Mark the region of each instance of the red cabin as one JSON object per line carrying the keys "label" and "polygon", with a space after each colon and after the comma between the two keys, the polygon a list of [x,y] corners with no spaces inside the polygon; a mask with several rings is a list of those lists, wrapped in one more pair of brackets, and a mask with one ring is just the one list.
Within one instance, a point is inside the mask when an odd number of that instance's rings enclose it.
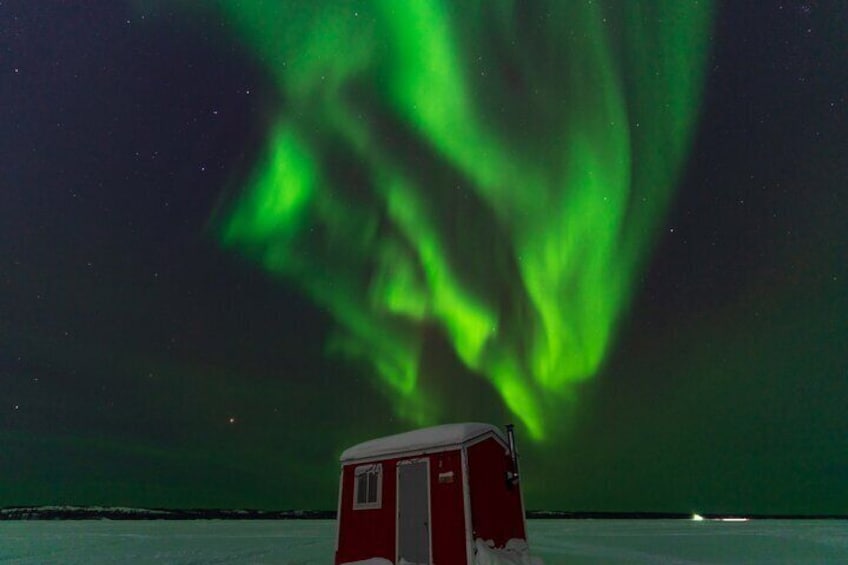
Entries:
{"label": "red cabin", "polygon": [[477,553],[505,551],[522,553],[527,551],[523,502],[518,481],[517,463],[511,427],[507,438],[497,427],[478,423],[461,423],[427,428],[373,440],[349,448],[342,454],[338,519],[338,533],[335,557],[336,565],[372,559],[375,564],[382,559],[392,563],[455,565],[476,563]]}

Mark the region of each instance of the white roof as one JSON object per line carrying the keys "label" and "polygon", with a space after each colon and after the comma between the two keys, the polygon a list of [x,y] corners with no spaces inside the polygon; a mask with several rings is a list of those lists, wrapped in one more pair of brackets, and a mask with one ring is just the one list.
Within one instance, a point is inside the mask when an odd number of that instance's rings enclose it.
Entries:
{"label": "white roof", "polygon": [[458,446],[485,435],[493,433],[505,446],[506,442],[501,431],[493,425],[482,423],[456,423],[421,429],[367,441],[349,448],[342,453],[340,460],[343,462],[347,461],[374,458],[401,453],[426,451],[431,449],[443,447]]}

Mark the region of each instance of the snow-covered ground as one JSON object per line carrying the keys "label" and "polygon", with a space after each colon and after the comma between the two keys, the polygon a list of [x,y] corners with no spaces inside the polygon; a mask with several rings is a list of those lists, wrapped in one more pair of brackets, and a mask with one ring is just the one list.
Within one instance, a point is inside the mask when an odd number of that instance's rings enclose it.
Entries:
{"label": "snow-covered ground", "polygon": [[[335,539],[335,522],[314,520],[254,521],[201,520],[195,521],[90,521],[0,521],[0,563],[40,564],[45,563],[92,564],[115,563],[264,563],[286,565],[326,565],[332,563]],[[754,521],[738,523],[676,520],[534,520],[528,522],[531,551],[548,565],[611,563],[848,563],[848,521]]]}

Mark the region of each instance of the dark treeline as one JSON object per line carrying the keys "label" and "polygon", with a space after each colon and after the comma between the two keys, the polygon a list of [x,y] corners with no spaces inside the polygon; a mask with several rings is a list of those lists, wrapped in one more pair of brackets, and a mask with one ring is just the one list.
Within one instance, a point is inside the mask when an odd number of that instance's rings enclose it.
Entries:
{"label": "dark treeline", "polygon": [[[0,520],[216,520],[308,520],[312,519],[331,520],[336,519],[336,510],[275,510],[231,509],[152,509],[108,507],[47,506],[45,507],[12,507],[0,509]],[[526,519],[604,519],[608,520],[675,519],[689,520],[693,518],[692,513],[658,512],[605,512],[583,511],[547,511],[531,510],[526,512]],[[848,515],[803,515],[739,514],[730,515],[705,513],[699,515],[705,520],[740,519],[781,519],[785,520],[836,519],[847,520]]]}
{"label": "dark treeline", "polygon": [[[336,510],[232,510],[208,508],[184,509],[106,507],[97,506],[18,506],[0,509],[0,520],[336,520]],[[528,520],[692,520],[692,514],[680,512],[582,512],[551,510],[528,510],[526,514]],[[848,515],[768,514],[707,514],[699,515],[705,520],[739,519],[744,518],[754,520],[847,520]]]}
{"label": "dark treeline", "polygon": [[274,511],[243,509],[230,510],[224,509],[144,509],[113,507],[77,507],[51,506],[49,507],[15,507],[0,509],[0,520],[84,520],[88,519],[127,520],[242,520],[335,519],[336,511],[318,511],[288,510]]}

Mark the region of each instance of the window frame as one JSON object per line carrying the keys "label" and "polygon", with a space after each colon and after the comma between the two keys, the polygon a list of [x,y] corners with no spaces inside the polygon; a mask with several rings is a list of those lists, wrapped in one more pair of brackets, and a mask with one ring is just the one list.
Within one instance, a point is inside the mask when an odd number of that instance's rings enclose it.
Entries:
{"label": "window frame", "polygon": [[[353,509],[358,510],[378,509],[382,507],[382,496],[383,474],[381,463],[373,463],[371,464],[359,465],[354,470]],[[370,477],[376,474],[376,492],[372,493],[369,488],[371,484]],[[365,502],[358,502],[360,493],[361,485],[365,485]],[[361,480],[364,475],[365,479]]]}

